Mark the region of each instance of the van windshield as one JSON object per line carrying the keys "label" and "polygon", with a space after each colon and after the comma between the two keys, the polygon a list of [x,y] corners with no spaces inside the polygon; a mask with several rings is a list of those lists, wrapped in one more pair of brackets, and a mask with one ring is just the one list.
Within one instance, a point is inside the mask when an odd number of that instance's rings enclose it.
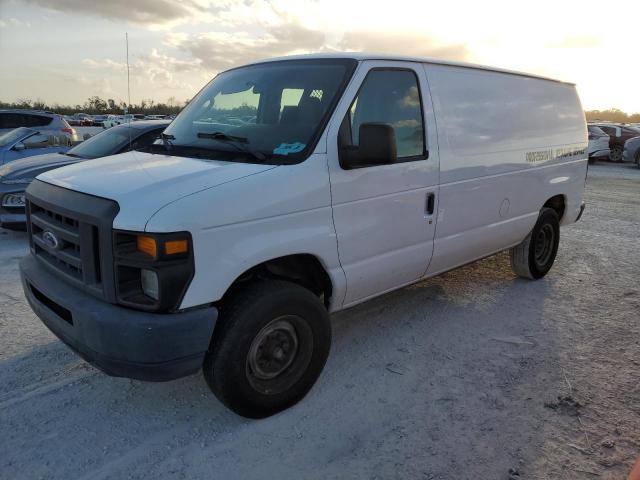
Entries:
{"label": "van windshield", "polygon": [[289,60],[258,64],[226,71],[214,78],[189,104],[176,118],[164,132],[165,144],[168,154],[188,156],[192,152],[214,152],[208,157],[222,160],[275,163],[296,163],[306,158],[313,148],[341,93],[355,68],[356,61],[341,59],[318,59],[314,60]]}

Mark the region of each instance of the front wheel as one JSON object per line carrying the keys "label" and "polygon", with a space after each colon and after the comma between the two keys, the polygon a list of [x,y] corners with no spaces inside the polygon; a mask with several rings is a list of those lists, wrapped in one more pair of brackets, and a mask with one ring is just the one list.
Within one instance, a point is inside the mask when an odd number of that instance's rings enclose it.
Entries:
{"label": "front wheel", "polygon": [[510,250],[510,254],[511,266],[514,273],[522,278],[533,279],[539,279],[545,276],[551,268],[554,262],[558,249],[560,233],[558,215],[553,209],[547,208],[543,208],[533,229],[521,243]]}
{"label": "front wheel", "polygon": [[285,281],[271,280],[252,283],[232,294],[223,303],[210,350],[206,356],[203,366],[204,376],[210,388],[222,403],[239,415],[251,418],[262,418],[272,415],[293,405],[302,399],[312,387],[321,373],[329,353],[331,340],[331,327],[327,310],[319,298],[310,291],[298,285]]}

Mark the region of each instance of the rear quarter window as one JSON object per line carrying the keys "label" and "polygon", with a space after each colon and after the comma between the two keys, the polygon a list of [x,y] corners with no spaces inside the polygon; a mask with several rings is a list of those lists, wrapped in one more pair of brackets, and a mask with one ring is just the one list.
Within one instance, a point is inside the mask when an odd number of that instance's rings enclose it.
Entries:
{"label": "rear quarter window", "polygon": [[0,128],[5,128],[3,129],[11,128],[11,129],[20,127],[25,126],[23,122],[24,122],[23,115],[15,113],[2,113],[0,116]]}
{"label": "rear quarter window", "polygon": [[39,115],[24,114],[24,126],[31,127],[40,127],[50,125],[54,117]]}
{"label": "rear quarter window", "polygon": [[52,121],[52,117],[32,114],[18,113],[2,113],[0,116],[0,128],[6,129],[7,128],[30,127],[40,127],[49,125]]}

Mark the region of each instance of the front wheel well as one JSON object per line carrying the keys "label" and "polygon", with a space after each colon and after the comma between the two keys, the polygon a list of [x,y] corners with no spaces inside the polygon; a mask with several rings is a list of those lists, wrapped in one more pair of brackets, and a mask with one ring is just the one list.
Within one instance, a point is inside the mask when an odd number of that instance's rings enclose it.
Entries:
{"label": "front wheel well", "polygon": [[558,219],[561,221],[565,212],[565,199],[564,195],[556,195],[547,200],[543,206],[543,208],[550,208],[554,210],[558,216]]}
{"label": "front wheel well", "polygon": [[328,309],[332,293],[332,282],[326,270],[318,258],[311,254],[293,254],[268,260],[253,267],[243,273],[234,281],[225,294],[223,298],[233,291],[240,288],[247,282],[263,279],[275,278],[295,283],[309,290],[319,297]]}

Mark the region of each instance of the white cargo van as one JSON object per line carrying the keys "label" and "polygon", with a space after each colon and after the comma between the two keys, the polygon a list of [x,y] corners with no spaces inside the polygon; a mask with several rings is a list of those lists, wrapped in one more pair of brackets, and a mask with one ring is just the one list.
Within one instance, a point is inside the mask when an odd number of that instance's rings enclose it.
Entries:
{"label": "white cargo van", "polygon": [[514,273],[529,279],[541,279],[554,264],[561,226],[577,221],[584,208],[582,199],[587,167],[587,127],[575,88],[571,84],[520,73],[437,60],[345,54],[304,56],[264,61],[223,72],[208,84],[176,118],[150,152],[131,152],[58,169],[40,175],[27,190],[31,254],[20,262],[24,291],[34,311],[51,330],[80,355],[109,374],[149,380],[170,380],[202,370],[210,387],[223,403],[244,417],[265,417],[293,405],[309,391],[323,368],[330,349],[331,331],[329,314],[390,291],[509,248]]}

